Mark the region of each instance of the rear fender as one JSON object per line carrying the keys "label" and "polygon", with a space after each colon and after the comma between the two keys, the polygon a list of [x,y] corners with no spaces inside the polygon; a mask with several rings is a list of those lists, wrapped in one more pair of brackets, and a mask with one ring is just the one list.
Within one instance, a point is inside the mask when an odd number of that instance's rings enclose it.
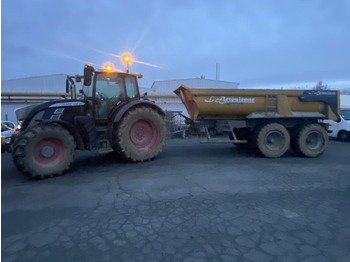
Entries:
{"label": "rear fender", "polygon": [[114,123],[116,123],[120,121],[127,111],[131,110],[133,108],[140,106],[147,106],[152,108],[157,111],[163,116],[165,116],[165,114],[163,110],[157,105],[153,102],[148,100],[134,100],[130,102],[121,107],[116,113],[114,117]]}

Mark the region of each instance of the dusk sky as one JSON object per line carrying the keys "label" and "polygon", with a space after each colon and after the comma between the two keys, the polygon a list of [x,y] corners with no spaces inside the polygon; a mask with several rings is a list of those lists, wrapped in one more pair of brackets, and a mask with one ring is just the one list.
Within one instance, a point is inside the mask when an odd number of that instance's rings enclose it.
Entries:
{"label": "dusk sky", "polygon": [[172,1],[150,0],[146,1],[40,0],[2,0],[1,13],[1,80],[53,74],[82,74],[84,63],[90,63],[99,66],[110,60],[118,69],[125,70],[125,65],[117,58],[110,54],[120,55],[126,52],[131,52],[136,60],[145,62],[156,66],[132,63],[130,71],[144,74],[144,78],[140,82],[141,86],[150,87],[154,80],[167,80],[199,77],[203,75],[209,79],[215,79],[216,63],[220,63],[220,80],[238,82],[241,88],[259,86],[295,87],[315,83],[320,80],[334,88],[350,88],[350,1],[344,0],[331,1],[327,0],[292,0],[280,1],[276,0],[218,1]]}

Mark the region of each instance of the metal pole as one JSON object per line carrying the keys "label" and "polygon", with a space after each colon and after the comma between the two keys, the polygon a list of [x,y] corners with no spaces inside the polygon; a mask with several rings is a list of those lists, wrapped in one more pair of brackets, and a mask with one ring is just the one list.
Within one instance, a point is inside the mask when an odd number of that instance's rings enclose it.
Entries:
{"label": "metal pole", "polygon": [[220,79],[220,64],[218,63],[216,63],[216,80],[219,81]]}

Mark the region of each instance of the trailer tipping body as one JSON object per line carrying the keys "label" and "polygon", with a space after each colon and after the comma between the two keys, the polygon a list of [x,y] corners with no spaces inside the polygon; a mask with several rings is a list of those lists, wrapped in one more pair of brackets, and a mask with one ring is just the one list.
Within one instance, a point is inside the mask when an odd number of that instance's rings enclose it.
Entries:
{"label": "trailer tipping body", "polygon": [[271,90],[249,89],[193,89],[181,84],[175,91],[186,107],[190,118],[189,134],[205,134],[209,140],[212,134],[227,134],[230,139],[226,142],[232,142],[238,146],[244,146],[255,150],[265,157],[280,157],[290,148],[298,155],[309,157],[316,157],[323,153],[328,143],[327,126],[322,120],[327,119],[338,121],[340,114],[340,98],[339,91],[327,90]]}
{"label": "trailer tipping body", "polygon": [[249,89],[196,89],[190,88],[184,85],[180,85],[174,92],[180,97],[186,108],[191,119],[195,120],[216,119],[244,119],[267,118],[313,118],[338,120],[340,114],[339,103],[339,91],[327,90],[323,91],[307,90],[271,90]]}

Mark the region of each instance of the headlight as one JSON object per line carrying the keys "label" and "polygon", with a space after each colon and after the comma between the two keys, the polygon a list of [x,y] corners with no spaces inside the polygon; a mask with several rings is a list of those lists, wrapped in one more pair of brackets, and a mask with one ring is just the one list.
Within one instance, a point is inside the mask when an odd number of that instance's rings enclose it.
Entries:
{"label": "headlight", "polygon": [[17,130],[20,130],[22,127],[22,122],[24,121],[17,121],[18,123]]}

